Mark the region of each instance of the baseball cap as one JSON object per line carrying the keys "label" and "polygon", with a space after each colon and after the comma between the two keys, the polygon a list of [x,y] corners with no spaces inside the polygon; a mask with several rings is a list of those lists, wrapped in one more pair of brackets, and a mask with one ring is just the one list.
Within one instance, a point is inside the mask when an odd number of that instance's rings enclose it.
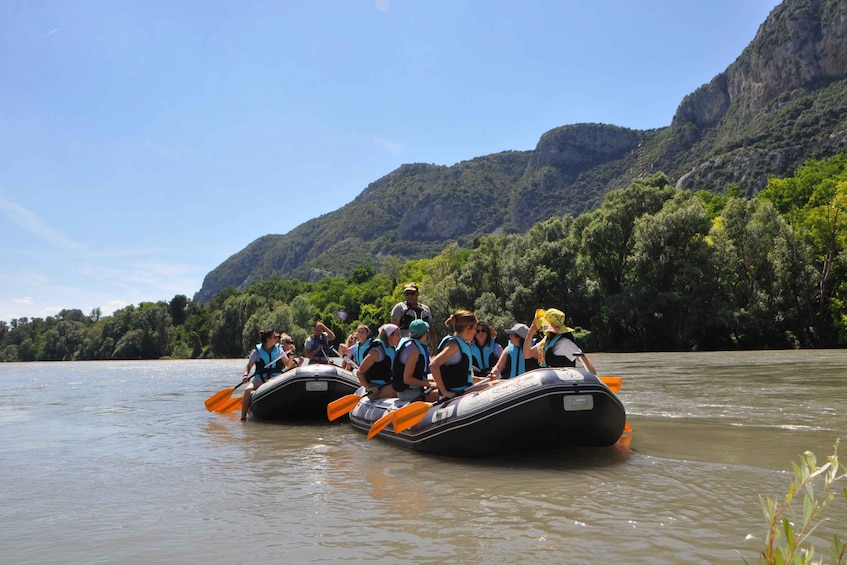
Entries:
{"label": "baseball cap", "polygon": [[529,331],[527,324],[517,323],[510,328],[504,331],[504,333],[509,334],[515,334],[522,338],[522,339],[526,339]]}
{"label": "baseball cap", "polygon": [[419,338],[425,334],[429,329],[429,325],[426,321],[420,320],[414,320],[409,327],[409,335],[413,338]]}
{"label": "baseball cap", "polygon": [[414,283],[407,283],[404,288],[404,292],[408,291],[419,292],[418,286]]}
{"label": "baseball cap", "polygon": [[389,323],[383,325],[379,327],[378,333],[384,333],[388,336],[392,336],[391,335],[400,328],[394,324]]}

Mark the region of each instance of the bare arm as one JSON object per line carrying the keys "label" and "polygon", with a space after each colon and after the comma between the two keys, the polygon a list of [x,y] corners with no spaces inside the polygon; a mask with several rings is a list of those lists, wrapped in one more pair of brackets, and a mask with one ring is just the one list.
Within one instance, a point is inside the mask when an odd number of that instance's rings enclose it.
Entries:
{"label": "bare arm", "polygon": [[321,322],[317,322],[316,326],[317,326],[320,332],[328,334],[328,340],[333,341],[337,338],[333,331]]}
{"label": "bare arm", "polygon": [[429,386],[429,381],[414,378],[415,367],[420,356],[420,353],[417,347],[412,347],[407,358],[403,377],[404,383],[410,386],[416,386],[424,388]]}
{"label": "bare arm", "polygon": [[[304,348],[305,349],[304,354],[306,358],[311,359],[321,350],[321,348],[313,349],[307,344]],[[311,343],[314,343],[314,339],[313,342]],[[308,343],[308,338],[307,341]]]}
{"label": "bare arm", "polygon": [[596,371],[595,367],[593,363],[587,355],[583,354],[579,358],[586,369],[592,373],[596,375]]}
{"label": "bare arm", "polygon": [[378,356],[378,352],[376,349],[372,349],[365,357],[358,369],[357,377],[361,385],[369,389],[369,390],[375,387],[378,391],[378,387],[369,384],[366,378],[366,373],[376,361]]}
{"label": "bare arm", "polygon": [[243,375],[242,382],[246,382],[249,378],[249,373],[252,368],[255,364],[254,362],[250,361],[249,360],[243,373]]}
{"label": "bare arm", "polygon": [[538,348],[537,344],[535,345],[532,344],[532,339],[537,332],[537,329],[534,323],[529,326],[530,330],[524,342],[523,349],[523,354],[525,359],[538,359],[539,357]]}
{"label": "bare arm", "polygon": [[499,379],[503,370],[505,369],[508,356],[508,348],[504,348],[499,357],[497,362],[490,372],[489,375],[494,379]]}
{"label": "bare arm", "polygon": [[294,355],[288,354],[287,353],[284,359],[284,366],[288,369],[298,366],[298,363]]}

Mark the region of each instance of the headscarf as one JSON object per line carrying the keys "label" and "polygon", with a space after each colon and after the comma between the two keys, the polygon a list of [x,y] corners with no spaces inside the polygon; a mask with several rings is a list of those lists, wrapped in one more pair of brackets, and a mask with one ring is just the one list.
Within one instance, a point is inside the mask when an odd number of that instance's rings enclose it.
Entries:
{"label": "headscarf", "polygon": [[539,343],[538,349],[539,353],[539,362],[543,367],[545,364],[545,352],[548,341],[554,336],[572,332],[575,330],[566,325],[565,314],[563,311],[552,308],[547,310],[540,309],[536,310],[534,322],[536,327],[544,331],[544,337]]}

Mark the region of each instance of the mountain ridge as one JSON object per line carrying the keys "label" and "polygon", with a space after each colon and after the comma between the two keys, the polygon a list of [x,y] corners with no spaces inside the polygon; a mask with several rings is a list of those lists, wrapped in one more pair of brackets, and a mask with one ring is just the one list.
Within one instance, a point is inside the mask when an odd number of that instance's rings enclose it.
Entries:
{"label": "mountain ridge", "polygon": [[370,184],[349,204],[299,225],[286,234],[262,236],[209,272],[194,299],[204,303],[228,286],[242,287],[274,275],[313,281],[330,275],[347,275],[361,263],[377,264],[389,254],[405,259],[435,256],[449,241],[464,244],[483,234],[524,232],[536,222],[558,215],[577,215],[598,207],[607,191],[627,187],[638,177],[662,171],[681,188],[722,192],[733,183],[750,196],[765,186],[769,175],[786,176],[809,158],[827,158],[847,148],[847,0],[786,0],[772,10],[746,48],[726,70],[682,99],[669,126],[650,130],[636,130],[608,124],[568,124],[545,131],[532,151],[503,151],[447,166],[407,163]]}

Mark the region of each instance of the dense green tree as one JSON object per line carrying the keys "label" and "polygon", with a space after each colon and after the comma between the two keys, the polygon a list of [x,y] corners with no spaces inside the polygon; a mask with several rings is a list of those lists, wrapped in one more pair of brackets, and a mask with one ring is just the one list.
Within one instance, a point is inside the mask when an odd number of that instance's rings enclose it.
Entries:
{"label": "dense green tree", "polygon": [[209,345],[215,357],[228,358],[236,358],[243,357],[246,353],[244,345],[244,328],[248,321],[257,311],[268,308],[268,300],[252,294],[235,294],[229,295],[218,310],[214,312],[209,323]]}
{"label": "dense green tree", "polygon": [[585,267],[587,275],[597,282],[599,293],[604,296],[617,295],[622,291],[624,280],[628,267],[627,262],[632,252],[634,244],[633,235],[636,223],[642,216],[659,212],[667,201],[673,197],[675,193],[665,175],[658,174],[647,178],[637,181],[625,190],[614,190],[607,193],[600,208],[587,214],[579,225],[581,260]]}
{"label": "dense green tree", "polygon": [[578,253],[577,242],[572,236],[572,218],[563,216],[538,223],[523,236],[516,236],[506,242],[506,253],[510,258],[503,263],[504,282],[504,293],[508,297],[505,305],[517,320],[527,321],[532,320],[536,307],[570,309],[573,315],[574,302],[578,299],[574,292],[580,284],[575,279],[574,267]]}
{"label": "dense green tree", "polygon": [[8,344],[2,351],[2,360],[5,362],[16,362],[20,360],[18,356],[18,345]]}
{"label": "dense green tree", "polygon": [[184,324],[188,315],[187,308],[189,300],[186,295],[175,295],[171,300],[169,305],[172,322],[174,326],[180,326]]}
{"label": "dense green tree", "polygon": [[661,349],[686,350],[699,348],[702,334],[712,329],[713,309],[715,290],[712,277],[712,255],[706,239],[711,223],[702,202],[687,193],[679,193],[665,204],[657,214],[644,214],[636,223],[633,235],[633,250],[629,262],[632,268],[626,284],[624,295],[629,297],[629,305],[610,316],[610,321],[619,320],[625,325],[632,341],[630,347],[648,351]]}
{"label": "dense green tree", "polygon": [[733,340],[729,343],[716,343],[716,347],[732,348],[769,347],[788,347],[811,343],[810,331],[815,300],[815,277],[807,247],[799,241],[771,204],[764,200],[746,200],[731,198],[727,203],[721,215],[713,224],[710,235],[715,250],[716,278],[724,300],[724,310],[717,314],[725,324],[727,334]]}
{"label": "dense green tree", "polygon": [[144,332],[140,329],[133,329],[124,333],[116,343],[112,356],[113,359],[121,359],[126,360],[142,358]]}
{"label": "dense green tree", "polygon": [[[65,361],[74,360],[85,339],[87,332],[86,325],[80,321],[63,319],[44,332],[43,339],[44,345],[39,355],[39,360],[54,361]],[[83,315],[80,319],[87,319]]]}
{"label": "dense green tree", "polygon": [[841,154],[826,161],[811,160],[797,170],[794,176],[789,178],[770,178],[767,187],[757,196],[772,203],[788,221],[797,237],[809,246],[813,255],[818,289],[818,301],[816,330],[826,346],[840,344],[839,336],[847,333],[847,327],[839,310],[844,301],[845,289],[841,288],[847,284],[847,154]]}

